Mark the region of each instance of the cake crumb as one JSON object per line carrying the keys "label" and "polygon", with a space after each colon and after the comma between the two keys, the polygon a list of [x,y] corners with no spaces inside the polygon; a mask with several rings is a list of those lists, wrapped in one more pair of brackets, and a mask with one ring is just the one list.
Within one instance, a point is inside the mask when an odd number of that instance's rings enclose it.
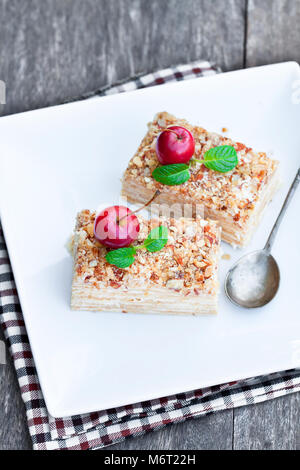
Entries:
{"label": "cake crumb", "polygon": [[223,254],[221,258],[225,260],[230,260],[231,258],[230,254]]}
{"label": "cake crumb", "polygon": [[228,132],[228,128],[224,127],[223,126],[222,131],[223,133],[227,133]]}

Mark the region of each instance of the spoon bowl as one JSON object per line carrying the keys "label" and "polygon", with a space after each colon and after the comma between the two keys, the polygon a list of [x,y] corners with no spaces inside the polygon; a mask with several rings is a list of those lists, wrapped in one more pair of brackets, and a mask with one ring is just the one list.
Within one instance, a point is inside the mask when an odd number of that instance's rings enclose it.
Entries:
{"label": "spoon bowl", "polygon": [[278,265],[274,258],[270,253],[275,238],[286,211],[295,193],[300,181],[300,167],[289,190],[282,207],[263,250],[254,251],[241,258],[229,271],[226,277],[225,284],[225,291],[229,299],[237,305],[247,308],[255,308],[264,306],[272,300],[278,291],[280,280],[280,274]]}
{"label": "spoon bowl", "polygon": [[278,290],[280,282],[280,274],[278,265],[272,255],[265,250],[259,250],[250,253],[244,256],[228,271],[225,282],[225,291],[229,299],[234,303],[245,308],[255,308],[264,306],[272,300],[276,294]]}

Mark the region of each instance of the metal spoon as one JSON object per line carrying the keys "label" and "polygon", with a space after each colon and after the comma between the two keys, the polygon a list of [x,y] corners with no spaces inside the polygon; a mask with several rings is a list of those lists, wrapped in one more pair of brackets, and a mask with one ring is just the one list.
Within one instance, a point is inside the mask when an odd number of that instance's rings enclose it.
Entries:
{"label": "metal spoon", "polygon": [[242,257],[228,272],[225,281],[225,291],[228,297],[233,303],[246,308],[251,308],[262,307],[272,300],[278,291],[280,280],[280,273],[278,265],[270,251],[282,220],[289,204],[293,197],[300,180],[300,168],[299,168],[276,221],[273,227],[266,244],[263,250],[254,251]]}

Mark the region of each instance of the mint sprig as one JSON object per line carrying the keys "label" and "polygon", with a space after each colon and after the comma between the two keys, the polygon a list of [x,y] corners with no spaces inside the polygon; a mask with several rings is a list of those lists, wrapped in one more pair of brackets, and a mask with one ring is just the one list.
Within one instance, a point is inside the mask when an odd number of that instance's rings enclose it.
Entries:
{"label": "mint sprig", "polygon": [[223,173],[230,171],[236,167],[238,163],[237,153],[234,147],[228,145],[224,145],[209,149],[204,155],[204,160],[202,161],[200,160],[206,167],[212,170]]}
{"label": "mint sprig", "polygon": [[105,257],[107,262],[120,268],[126,268],[130,266],[135,260],[134,256],[136,252],[136,248],[134,247],[124,247],[126,248],[122,248],[115,250],[109,251],[106,255]]}
{"label": "mint sprig", "polygon": [[159,166],[153,171],[152,176],[156,181],[168,186],[181,185],[190,179],[190,167],[193,162],[199,162],[204,164],[209,169],[222,173],[228,172],[234,169],[238,163],[238,158],[237,153],[234,147],[226,145],[214,147],[205,152],[203,160],[192,159],[189,165],[183,164],[176,164]]}
{"label": "mint sprig", "polygon": [[187,181],[190,177],[189,166],[185,164],[172,164],[170,165],[165,165],[157,167],[153,172],[152,175],[155,180],[163,184],[171,186],[180,185]]}
{"label": "mint sprig", "polygon": [[161,226],[154,228],[149,234],[143,245],[149,252],[156,252],[161,250],[166,244],[168,240],[168,228],[165,226]]}
{"label": "mint sprig", "polygon": [[110,251],[106,254],[105,258],[108,263],[116,266],[116,267],[124,269],[132,265],[135,260],[135,255],[138,249],[144,248],[150,252],[156,252],[161,250],[166,244],[168,240],[168,228],[162,225],[151,230],[148,236],[145,240],[143,244],[138,246],[132,246],[115,250]]}

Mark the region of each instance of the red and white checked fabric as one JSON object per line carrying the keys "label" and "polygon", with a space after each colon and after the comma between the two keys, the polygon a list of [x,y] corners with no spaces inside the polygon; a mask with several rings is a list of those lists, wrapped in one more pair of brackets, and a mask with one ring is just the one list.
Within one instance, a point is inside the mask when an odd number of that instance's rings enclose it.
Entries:
{"label": "red and white checked fabric", "polygon": [[[300,391],[300,369],[292,370],[216,386],[112,409],[60,419],[54,418],[48,414],[41,390],[26,330],[2,231],[0,226],[0,320],[15,367],[27,415],[29,429],[32,439],[34,449],[40,450],[63,449],[95,449],[119,442],[130,436],[137,436],[160,429],[168,424],[180,422],[220,410],[227,409],[260,402],[295,392]],[[190,79],[214,74],[219,70],[207,62],[202,61],[186,65],[180,65],[151,74],[140,76],[115,86],[96,91],[92,95],[107,95],[165,83],[171,81]],[[91,94],[81,98],[91,98]]]}

